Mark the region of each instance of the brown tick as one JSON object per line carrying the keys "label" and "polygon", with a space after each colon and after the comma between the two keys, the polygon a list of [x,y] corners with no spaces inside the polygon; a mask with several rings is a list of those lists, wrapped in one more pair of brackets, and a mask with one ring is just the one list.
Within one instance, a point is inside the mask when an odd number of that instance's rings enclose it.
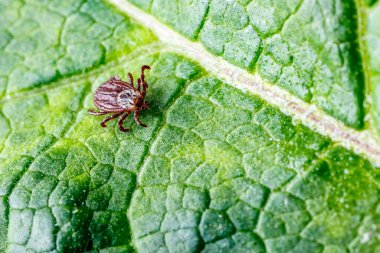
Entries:
{"label": "brown tick", "polygon": [[110,79],[99,86],[95,92],[93,100],[95,105],[100,111],[89,110],[89,114],[97,116],[112,114],[112,115],[102,120],[100,125],[106,128],[106,122],[119,117],[118,124],[121,131],[125,132],[129,131],[129,128],[124,128],[123,122],[133,111],[135,121],[139,126],[148,127],[140,121],[139,116],[140,110],[146,110],[148,107],[148,103],[144,100],[148,86],[145,80],[144,72],[146,69],[150,70],[151,68],[144,64],[141,68],[141,75],[137,82],[137,88],[134,87],[133,78],[132,74],[128,72],[129,83],[121,80],[118,76],[111,77]]}

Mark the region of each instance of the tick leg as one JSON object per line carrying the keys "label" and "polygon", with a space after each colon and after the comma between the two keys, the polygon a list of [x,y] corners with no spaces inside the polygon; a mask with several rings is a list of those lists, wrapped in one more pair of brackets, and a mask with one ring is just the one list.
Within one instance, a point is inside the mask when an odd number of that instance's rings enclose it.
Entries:
{"label": "tick leg", "polygon": [[146,94],[146,91],[148,87],[147,83],[145,81],[143,82],[142,83],[143,88],[142,86],[143,91],[142,92],[144,98]]}
{"label": "tick leg", "polygon": [[87,112],[91,115],[99,116],[109,114],[109,112],[103,112],[101,111],[97,112],[91,109]]}
{"label": "tick leg", "polygon": [[141,80],[142,79],[138,78],[137,83],[137,90],[140,91],[142,90],[140,90],[141,84]]}
{"label": "tick leg", "polygon": [[151,68],[151,67],[147,65],[143,65],[141,68],[141,79],[144,84],[145,80],[145,77],[144,72],[146,69],[150,70]]}
{"label": "tick leg", "polygon": [[111,120],[116,118],[122,114],[124,113],[122,112],[118,113],[116,113],[106,118],[101,121],[101,126],[103,127],[107,127],[105,123]]}
{"label": "tick leg", "polygon": [[119,128],[122,132],[126,132],[130,130],[129,128],[124,128],[123,123],[125,119],[129,116],[130,112],[126,112],[119,118],[118,122]]}
{"label": "tick leg", "polygon": [[131,86],[134,87],[134,83],[133,76],[129,71],[128,75],[130,83]]}
{"label": "tick leg", "polygon": [[137,109],[134,113],[134,118],[136,123],[141,126],[143,127],[147,127],[147,125],[146,125],[140,121],[139,115],[139,111]]}
{"label": "tick leg", "polygon": [[[137,89],[138,90],[142,93],[143,97],[144,98],[145,98],[146,92],[148,86],[146,82],[142,82],[140,78],[138,78],[138,82]],[[142,86],[142,92],[141,89],[141,84]]]}
{"label": "tick leg", "polygon": [[[141,81],[140,85],[142,84],[143,88],[142,86],[143,90],[142,91],[143,97],[145,97],[147,88],[148,88],[148,84],[145,81],[145,76],[144,71],[148,69],[149,71],[151,68],[151,67],[147,65],[143,65],[141,68],[141,75],[140,77]],[[137,89],[140,90],[140,89],[141,88]],[[139,85],[138,87],[140,87]]]}

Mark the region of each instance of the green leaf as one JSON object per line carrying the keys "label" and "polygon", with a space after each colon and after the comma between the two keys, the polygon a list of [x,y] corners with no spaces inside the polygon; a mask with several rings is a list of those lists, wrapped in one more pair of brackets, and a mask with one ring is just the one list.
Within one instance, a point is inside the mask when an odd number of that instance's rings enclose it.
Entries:
{"label": "green leaf", "polygon": [[[103,3],[98,1],[62,1],[32,1],[25,4],[20,1],[1,1],[0,48],[0,96],[11,95],[21,91],[29,90],[42,86],[48,85],[53,81],[89,70],[116,59],[135,50],[137,45],[142,46],[154,42],[155,38],[150,32],[131,21]],[[127,35],[129,40],[124,40]]]}
{"label": "green leaf", "polygon": [[369,76],[370,84],[369,91],[369,96],[372,96],[372,115],[373,121],[378,132],[380,135],[380,103],[379,99],[380,95],[380,58],[375,56],[380,54],[380,4],[377,4],[368,9],[368,13],[367,38],[368,53],[369,63]]}
{"label": "green leaf", "polygon": [[[313,1],[291,0],[259,0],[255,1],[245,0],[234,1],[204,0],[188,1],[166,0],[144,1],[129,0],[153,14],[159,19],[167,23],[184,35],[200,42],[213,53],[221,56],[232,63],[251,72],[256,72],[263,78],[274,84],[286,89],[303,100],[315,104],[328,113],[350,126],[362,129],[364,119],[363,104],[364,76],[359,53],[360,49],[356,39],[358,27],[356,16],[357,8],[354,1]],[[189,17],[190,23],[184,17]],[[150,7],[147,2],[151,2]]]}
{"label": "green leaf", "polygon": [[[186,54],[175,53],[150,30],[101,0],[71,1],[12,1],[2,0],[0,7],[0,251],[9,252],[351,252],[375,252],[380,250],[379,203],[380,177],[376,157],[347,148],[346,141],[312,129],[261,97],[231,86]],[[358,24],[346,18],[357,10],[351,5],[336,5],[332,13],[325,10],[330,4],[310,1],[300,3],[288,1],[285,8],[268,5],[253,8],[259,1],[237,1],[230,6],[230,1],[213,1],[156,1],[132,1],[195,41],[199,40],[214,53],[253,73],[257,71],[263,77],[286,78],[295,90],[302,91],[297,82],[309,70],[314,79],[322,73],[313,73],[317,69],[330,69],[335,85],[328,80],[320,80],[320,88],[310,84],[310,102],[317,104],[339,119],[355,127],[360,127],[363,120],[362,102],[363,69],[351,64],[352,59],[361,59],[362,53],[352,36],[358,36],[350,30]],[[88,110],[94,107],[92,99],[97,86],[116,74],[126,80],[128,71],[137,77],[143,64],[149,64],[153,69],[147,73],[149,110],[141,112],[141,120],[150,127],[143,128],[136,125],[131,116],[124,124],[132,129],[129,133],[120,132],[116,122],[109,122],[107,129],[99,126],[102,117],[88,115]],[[299,34],[287,35],[285,27],[306,36],[298,64],[293,50],[284,44],[304,38]],[[332,23],[323,41],[312,42],[308,36],[314,36],[320,21]],[[334,53],[324,51],[333,48],[333,41],[340,43],[342,65],[334,65]],[[362,56],[364,61],[369,60],[372,87],[376,87],[376,58]],[[372,19],[378,4],[373,4],[368,18],[368,37],[374,36]],[[225,27],[217,31],[231,40],[219,44],[213,33],[204,30]],[[317,97],[323,97],[331,110],[317,103]],[[368,39],[368,47],[377,50],[376,39]],[[341,128],[344,133],[356,133],[355,129]],[[274,59],[282,75],[276,77]],[[375,120],[380,110],[370,108]],[[318,92],[331,89],[329,97]],[[317,48],[321,49],[315,58],[311,52]],[[301,30],[295,23],[309,24]],[[335,88],[345,90],[334,97]],[[281,85],[280,81],[268,78],[269,82]],[[224,51],[220,54],[215,48],[221,45]],[[255,20],[259,20],[257,26],[248,25]],[[310,3],[315,3],[319,8],[309,7]],[[303,12],[313,11],[316,17]],[[279,27],[285,30],[277,35]]]}

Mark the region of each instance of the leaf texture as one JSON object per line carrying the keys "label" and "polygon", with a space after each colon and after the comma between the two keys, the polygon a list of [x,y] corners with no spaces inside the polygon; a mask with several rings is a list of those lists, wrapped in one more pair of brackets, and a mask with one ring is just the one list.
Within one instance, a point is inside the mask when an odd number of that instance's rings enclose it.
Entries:
{"label": "leaf texture", "polygon": [[[200,42],[211,52],[224,58],[228,61],[251,72],[256,72],[265,79],[272,83],[288,90],[293,94],[306,101],[317,105],[328,113],[352,127],[362,128],[364,120],[363,104],[364,78],[357,39],[357,9],[354,1],[283,0],[279,1],[255,0],[228,1],[210,0],[181,1],[173,0],[154,0],[148,1],[128,0],[148,11],[186,36]],[[191,17],[191,25],[183,19],[184,15]]]}
{"label": "leaf texture", "polygon": [[368,13],[367,36],[368,55],[369,61],[369,79],[370,84],[369,91],[369,95],[372,101],[372,107],[370,110],[372,114],[373,121],[378,132],[380,135],[380,71],[380,59],[375,56],[379,54],[380,42],[380,5],[377,4],[368,9]]}
{"label": "leaf texture", "polygon": [[[379,167],[326,136],[316,133],[258,96],[231,87],[218,77],[209,73],[195,61],[173,52],[151,32],[103,1],[95,0],[65,2],[53,1],[4,1],[0,2],[0,85],[1,89],[0,120],[0,250],[6,252],[376,252],[380,250],[379,232]],[[270,23],[251,25],[258,16],[247,10],[259,10],[250,6],[259,2],[237,1],[233,4],[220,5],[221,1],[134,1],[193,40],[201,40],[207,48],[205,36],[213,36],[208,30],[222,25],[230,38],[244,38],[223,42],[223,58],[251,71],[271,71],[261,60],[287,56],[278,46],[268,47],[267,41],[277,39],[287,44],[298,36],[286,37],[286,28],[294,29],[298,20],[309,17],[304,12],[324,13],[322,20],[329,20],[337,29],[311,29],[320,22],[314,17],[302,31],[324,31],[326,40],[318,40],[311,46],[309,39],[300,49],[321,49],[313,60],[299,56],[313,68],[331,68],[334,82],[321,81],[322,87],[347,88],[339,97],[350,102],[343,107],[332,104],[340,102],[330,97],[311,92],[310,103],[320,96],[331,102],[331,113],[352,126],[360,127],[362,123],[358,87],[362,85],[361,68],[354,68],[349,64],[358,53],[355,42],[345,33],[357,24],[346,24],[346,15],[355,11],[352,7],[336,3],[333,19],[328,19],[327,3],[287,1],[288,8],[272,8],[273,19],[260,18]],[[137,76],[143,63],[153,67],[147,75],[150,109],[140,115],[149,128],[137,127],[131,118],[124,123],[133,129],[128,133],[119,132],[116,122],[109,122],[107,128],[100,128],[101,117],[88,116],[87,111],[93,107],[93,93],[102,82],[115,74],[126,80],[128,70]],[[323,50],[334,48],[333,41],[337,41],[344,64],[335,66],[332,52],[323,58]],[[278,63],[281,69],[291,68],[300,75],[308,72],[291,56],[291,63]],[[290,72],[285,76],[297,91],[295,76]],[[368,47],[377,49],[375,38],[368,41]],[[312,3],[319,5],[319,9],[309,10]],[[187,15],[193,17],[187,22],[180,18]],[[376,58],[370,58],[372,66],[376,66]],[[249,42],[243,43],[246,34]],[[258,52],[250,50],[257,46]]]}

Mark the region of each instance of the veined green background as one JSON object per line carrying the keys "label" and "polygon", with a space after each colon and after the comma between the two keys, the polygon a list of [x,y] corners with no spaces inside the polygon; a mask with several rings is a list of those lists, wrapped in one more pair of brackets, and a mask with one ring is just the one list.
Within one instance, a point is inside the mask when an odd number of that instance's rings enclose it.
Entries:
{"label": "veined green background", "polygon": [[[330,114],[351,126],[361,129],[364,120],[363,103],[364,80],[358,42],[357,8],[354,1],[306,0],[239,0],[235,1],[205,0],[186,1],[166,0],[154,0],[147,1],[129,0],[137,5],[148,11],[180,32],[191,39],[199,41],[208,49],[215,54],[221,56],[230,62],[251,72],[257,72],[265,79],[288,90],[295,95],[308,102],[314,103]],[[182,18],[191,15],[191,21]]]}
{"label": "veined green background", "polygon": [[[379,171],[370,162],[309,129],[258,97],[241,92],[206,72],[198,63],[171,52],[148,29],[136,23],[103,1],[12,1],[0,0],[0,250],[7,252],[316,252],[376,252],[380,250],[380,218]],[[377,28],[379,3],[367,8],[348,1],[335,1],[333,7],[329,1],[245,1],[156,1],[133,1],[190,39],[198,40],[213,53],[251,72],[256,72],[271,83],[281,86],[308,102],[317,104],[325,111],[353,127],[362,129],[364,121],[364,100],[372,96],[372,106],[368,109],[375,122],[379,112],[376,93],[378,66],[374,52],[379,50]],[[125,123],[132,126],[132,132],[122,134],[113,121],[106,129],[99,127],[100,118],[87,115],[87,110],[93,107],[92,99],[95,89],[112,75],[124,77],[129,70],[137,77],[141,64],[151,65],[152,69],[147,75],[149,86],[147,99],[152,107],[141,115],[148,128],[137,127],[130,118]],[[358,40],[356,12],[360,7],[369,10],[365,36],[368,57],[363,56]],[[367,76],[370,89],[364,89]],[[191,16],[185,23],[184,16]]]}
{"label": "veined green background", "polygon": [[369,90],[368,95],[371,99],[372,104],[372,108],[371,110],[374,123],[377,128],[378,133],[380,133],[380,58],[375,56],[380,54],[380,4],[375,4],[376,1],[372,1],[373,6],[372,6],[367,9],[368,15],[366,39],[368,50],[368,59],[369,63],[368,72],[369,83],[370,83],[368,90]]}

